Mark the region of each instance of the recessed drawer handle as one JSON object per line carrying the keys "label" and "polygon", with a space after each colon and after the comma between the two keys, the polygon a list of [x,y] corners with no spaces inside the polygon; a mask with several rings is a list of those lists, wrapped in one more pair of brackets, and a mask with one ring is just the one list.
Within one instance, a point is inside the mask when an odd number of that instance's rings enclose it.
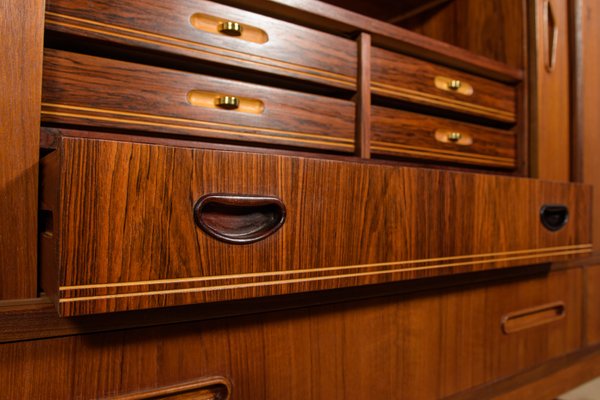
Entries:
{"label": "recessed drawer handle", "polygon": [[208,33],[230,37],[230,38],[259,44],[265,44],[269,39],[268,34],[263,30],[257,27],[220,17],[201,13],[195,13],[190,18],[190,24],[197,29]]}
{"label": "recessed drawer handle", "polygon": [[265,106],[264,102],[258,99],[236,96],[228,94],[204,91],[200,90],[192,90],[187,93],[187,102],[194,106],[208,108],[216,108],[251,114],[262,114],[265,110]]}
{"label": "recessed drawer handle", "polygon": [[442,143],[447,143],[456,144],[464,146],[469,146],[473,144],[473,139],[471,135],[460,132],[455,130],[443,129],[437,129],[434,134],[436,140]]}
{"label": "recessed drawer handle", "polygon": [[447,77],[440,76],[436,76],[434,80],[435,87],[442,90],[447,91],[454,92],[462,95],[469,96],[474,95],[474,90],[472,85],[466,82],[460,80]]}
{"label": "recessed drawer handle", "polygon": [[224,22],[220,22],[218,26],[218,31],[223,34],[231,36],[241,36],[243,29],[242,25],[236,22],[232,21],[226,21]]}
{"label": "recessed drawer handle", "polygon": [[208,194],[201,197],[196,203],[194,209],[194,216],[196,224],[209,236],[227,243],[238,244],[247,244],[263,240],[277,231],[285,223],[286,209],[284,204],[278,197],[248,195],[226,194]]}
{"label": "recessed drawer handle", "polygon": [[568,207],[564,205],[543,205],[540,210],[540,217],[541,221],[545,228],[551,231],[557,231],[561,229],[568,221],[569,214]]}
{"label": "recessed drawer handle", "polygon": [[556,302],[507,314],[501,318],[501,323],[502,329],[505,334],[509,334],[517,332],[553,322],[564,318],[566,311],[565,304],[562,302]]}

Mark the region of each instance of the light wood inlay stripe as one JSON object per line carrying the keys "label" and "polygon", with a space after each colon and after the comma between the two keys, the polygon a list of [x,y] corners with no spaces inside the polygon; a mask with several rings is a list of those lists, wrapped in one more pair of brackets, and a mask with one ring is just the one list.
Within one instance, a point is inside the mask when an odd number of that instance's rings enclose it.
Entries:
{"label": "light wood inlay stripe", "polygon": [[387,94],[393,97],[407,98],[416,101],[423,101],[440,106],[451,106],[456,109],[479,114],[509,122],[515,122],[516,118],[515,113],[510,112],[463,101],[451,99],[414,90],[397,86],[389,85],[374,81],[371,85],[373,92]]}
{"label": "light wood inlay stripe", "polygon": [[[354,149],[354,140],[350,138],[343,138],[300,132],[278,130],[274,129],[217,123],[188,119],[112,110],[75,106],[51,103],[42,103],[42,115],[72,118],[82,118],[102,121],[162,127],[203,132],[211,132],[260,139],[272,139],[276,137],[280,139],[293,142],[321,144],[351,149]],[[235,129],[242,129],[273,133],[272,135],[245,132]],[[67,110],[71,112],[56,111],[52,109]],[[100,116],[91,113],[103,114],[108,116]],[[129,119],[125,117],[133,117],[141,119]],[[211,128],[212,126],[221,127],[222,129]],[[196,125],[201,126],[190,126],[185,124]],[[292,137],[297,135],[299,138]]]}
{"label": "light wood inlay stripe", "polygon": [[[149,32],[95,21],[52,12],[46,12],[46,22],[47,26],[54,25],[74,29],[141,42],[180,49],[223,58],[239,63],[253,64],[253,68],[259,69],[262,67],[266,67],[318,79],[332,82],[352,87],[356,86],[356,78],[320,69],[255,55],[201,43]],[[82,25],[76,24],[76,22],[91,25],[99,28],[92,28]],[[132,34],[144,36],[145,37],[132,36]],[[114,32],[106,29],[112,29],[120,33]],[[71,22],[60,21],[63,19]]]}
{"label": "light wood inlay stripe", "polygon": [[[302,278],[252,283],[234,284],[196,288],[153,291],[94,296],[67,298],[63,298],[59,300],[60,303],[102,300],[131,297],[174,294],[207,292],[212,291],[238,289],[300,283],[329,280],[333,279],[362,277],[405,272],[420,270],[439,269],[460,266],[465,266],[485,262],[480,260],[463,263],[447,264],[409,268],[403,268],[388,270],[347,274],[342,274],[331,276],[321,276],[309,278]],[[501,262],[522,260],[535,258],[550,257],[569,255],[582,254],[591,252],[591,248],[582,250],[558,252],[543,254],[538,254],[523,256],[510,257],[493,260],[493,262]]]}
{"label": "light wood inlay stripe", "polygon": [[[363,269],[381,267],[391,267],[416,264],[434,263],[461,260],[469,260],[481,258],[481,260],[448,264],[441,264],[445,266],[452,266],[469,265],[474,263],[489,262],[493,262],[498,261],[494,258],[501,258],[507,256],[518,256],[531,254],[535,257],[547,256],[545,253],[552,253],[568,251],[590,251],[593,244],[583,244],[581,245],[561,246],[546,248],[490,253],[486,253],[475,255],[468,255],[412,260],[387,262],[330,267],[303,269],[291,269],[280,271],[215,276],[141,281],[83,285],[63,286],[59,289],[62,291],[97,288],[119,287],[164,284],[176,283],[197,282],[228,279],[236,279],[279,276],[309,273],[332,272],[353,269]],[[415,267],[411,269],[407,268],[405,271],[421,269],[430,267]]]}

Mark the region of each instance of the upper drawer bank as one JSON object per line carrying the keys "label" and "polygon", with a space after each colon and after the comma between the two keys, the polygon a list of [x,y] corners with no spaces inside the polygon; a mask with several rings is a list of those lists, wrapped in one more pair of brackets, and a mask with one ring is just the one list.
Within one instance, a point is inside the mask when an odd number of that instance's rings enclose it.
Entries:
{"label": "upper drawer bank", "polygon": [[47,49],[44,56],[42,120],[47,122],[141,130],[176,135],[185,135],[231,141],[253,142],[348,152],[354,151],[355,104],[349,101],[230,80],[78,54]]}
{"label": "upper drawer bank", "polygon": [[404,55],[378,48],[372,48],[372,78],[371,87],[374,94],[431,107],[439,108],[511,124],[516,122],[516,102],[517,96],[516,87],[459,71]]}
{"label": "upper drawer bank", "polygon": [[205,0],[144,0],[47,0],[46,29],[122,44],[181,55],[188,57],[291,77],[349,89],[356,88],[357,49],[354,41],[246,11]]}
{"label": "upper drawer bank", "polygon": [[60,313],[66,316],[239,299],[356,286],[563,260],[590,251],[590,210],[591,192],[588,186],[505,177],[393,166],[372,162],[353,162],[269,154],[244,153],[121,141],[96,134],[62,130],[63,136],[57,150],[42,160],[42,208],[46,210],[41,237],[43,289],[57,300]]}

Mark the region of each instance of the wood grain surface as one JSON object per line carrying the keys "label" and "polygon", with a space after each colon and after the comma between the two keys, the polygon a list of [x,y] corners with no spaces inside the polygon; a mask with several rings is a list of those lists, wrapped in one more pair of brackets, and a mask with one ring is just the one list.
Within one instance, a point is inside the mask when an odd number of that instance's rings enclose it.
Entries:
{"label": "wood grain surface", "polygon": [[[42,121],[137,129],[168,134],[192,136],[215,139],[267,143],[350,152],[354,152],[355,118],[355,104],[349,101],[212,77],[59,51],[46,49],[44,69]],[[216,108],[212,103],[205,107],[192,105],[188,99],[189,92],[194,90],[251,99],[262,102],[264,108],[259,112],[244,112],[240,110],[227,110]]]}
{"label": "wood grain surface", "polygon": [[37,185],[39,150],[40,100],[42,65],[43,27],[43,0],[5,0],[0,3],[0,83],[3,93],[0,99],[0,299],[24,298],[37,296]]}
{"label": "wood grain surface", "polygon": [[[372,126],[371,151],[376,154],[383,154],[408,158],[428,159],[465,164],[491,166],[503,168],[514,168],[516,164],[516,136],[513,131],[488,128],[482,126],[395,109],[373,106],[371,112]],[[456,132],[472,138],[472,145],[464,145],[451,142],[441,142],[436,139],[435,132],[439,129]]]}
{"label": "wood grain surface", "polygon": [[[463,174],[371,164],[283,156],[214,151],[112,141],[64,138],[61,147],[59,203],[54,212],[53,237],[58,238],[59,287],[43,287],[49,294],[58,295],[63,316],[255,297],[378,283],[560,260],[590,252],[589,221],[590,194],[588,187],[484,175]],[[210,193],[221,193],[272,196],[282,199],[288,214],[282,229],[263,241],[243,246],[227,244],[208,237],[194,223],[193,206],[200,197]],[[539,215],[542,204],[565,204],[570,210],[569,223],[558,232],[550,232],[541,225]]]}
{"label": "wood grain surface", "polygon": [[[146,1],[132,0],[48,0],[47,5],[46,23],[47,28],[91,38],[182,55],[199,59],[268,72],[345,88],[356,88],[356,46],[354,41],[246,11],[209,1],[180,0],[165,2],[157,0]],[[247,42],[241,38],[196,29],[190,22],[191,17],[198,13],[215,17],[223,21],[233,21],[263,30],[269,39],[264,43]]]}
{"label": "wood grain surface", "polygon": [[[532,133],[531,170],[532,177],[543,179],[562,181],[570,181],[570,75],[568,37],[568,16],[569,8],[567,2],[563,0],[536,0],[530,25],[533,31],[535,43],[530,44],[532,81],[534,83],[531,93],[533,104],[531,111]],[[544,7],[546,3],[551,4],[558,32],[556,48],[556,63],[552,70],[548,70],[546,66],[548,61],[545,52],[550,46],[546,28],[549,23],[544,17]]]}
{"label": "wood grain surface", "polygon": [[[206,377],[222,376],[230,380],[232,399],[340,399],[359,398],[382,399],[438,399],[533,367],[545,361],[577,350],[581,343],[581,270],[574,268],[540,276],[488,285],[477,285],[410,296],[397,295],[380,299],[184,324],[6,344],[0,346],[0,381],[13,383],[3,388],[5,398],[50,399],[108,398],[137,391],[165,387]],[[500,320],[504,314],[556,301],[563,301],[568,309],[564,319],[508,335],[500,330]]]}
{"label": "wood grain surface", "polygon": [[414,18],[401,21],[401,26],[414,32],[431,38],[449,43],[456,46],[520,69],[525,69],[526,44],[527,32],[527,2],[522,0],[461,0],[445,3],[441,7],[437,7],[429,12],[417,14]]}
{"label": "wood grain surface", "polygon": [[[375,47],[372,50],[372,81],[371,85],[373,93],[379,95],[416,103],[460,112],[509,123],[516,122],[516,92],[514,87],[431,63]],[[473,95],[465,95],[437,88],[434,83],[437,76],[460,81],[473,87]]]}
{"label": "wood grain surface", "polygon": [[588,266],[585,270],[586,294],[586,298],[585,325],[586,329],[585,336],[587,345],[591,346],[600,344],[600,266]]}
{"label": "wood grain surface", "polygon": [[385,22],[316,0],[220,0],[225,3],[284,19],[296,21],[322,30],[349,35],[354,34],[358,31],[371,32],[374,45],[411,55],[482,76],[509,83],[516,83],[523,79],[524,73],[521,68],[516,68],[460,47],[454,46],[393,25]]}
{"label": "wood grain surface", "polygon": [[588,0],[582,0],[573,3],[573,7],[579,7],[578,13],[581,17],[579,26],[581,39],[580,46],[579,59],[573,63],[579,68],[573,75],[579,82],[580,91],[573,93],[577,97],[573,99],[578,106],[580,118],[579,124],[574,126],[573,134],[580,137],[573,144],[575,148],[572,156],[579,167],[580,175],[574,177],[578,180],[594,186],[596,195],[593,201],[592,228],[594,240],[594,248],[600,251],[600,172],[600,159],[597,155],[600,150],[600,136],[597,131],[600,126],[600,114],[597,107],[600,102],[600,77],[598,72],[600,56],[600,43],[597,39],[600,35],[600,24],[596,21],[600,20],[600,3]]}

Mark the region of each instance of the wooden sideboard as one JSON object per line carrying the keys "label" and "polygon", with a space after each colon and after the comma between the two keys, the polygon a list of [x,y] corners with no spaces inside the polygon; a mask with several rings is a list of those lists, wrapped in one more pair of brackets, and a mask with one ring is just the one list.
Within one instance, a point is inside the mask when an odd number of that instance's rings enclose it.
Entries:
{"label": "wooden sideboard", "polygon": [[600,226],[594,162],[596,117],[592,103],[597,95],[583,80],[595,78],[593,29],[598,7],[587,1],[469,0],[390,2],[291,0],[152,1],[127,0],[9,0],[0,5],[1,54],[0,81],[6,89],[0,105],[0,329],[0,399],[193,399],[387,399],[550,398],[600,374],[599,259],[593,233]]}

